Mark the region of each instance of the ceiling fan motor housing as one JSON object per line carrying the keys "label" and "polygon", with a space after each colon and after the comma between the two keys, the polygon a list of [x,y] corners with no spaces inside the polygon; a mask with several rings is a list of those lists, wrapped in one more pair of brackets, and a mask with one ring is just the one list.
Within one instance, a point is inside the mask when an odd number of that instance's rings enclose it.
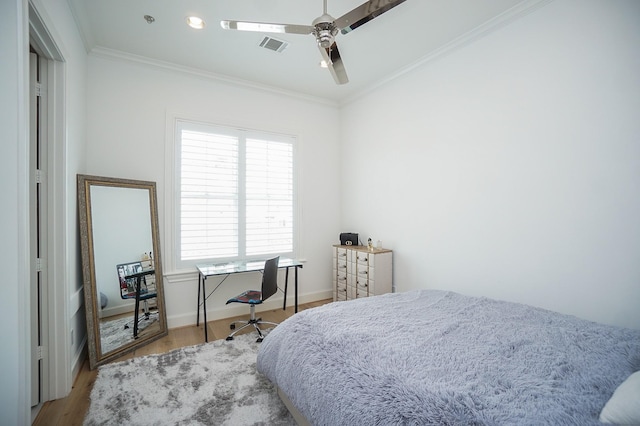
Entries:
{"label": "ceiling fan motor housing", "polygon": [[334,23],[334,18],[327,14],[325,14],[315,19],[312,23],[315,28],[314,34],[319,45],[324,48],[329,48],[333,44],[334,38],[337,34],[339,30]]}

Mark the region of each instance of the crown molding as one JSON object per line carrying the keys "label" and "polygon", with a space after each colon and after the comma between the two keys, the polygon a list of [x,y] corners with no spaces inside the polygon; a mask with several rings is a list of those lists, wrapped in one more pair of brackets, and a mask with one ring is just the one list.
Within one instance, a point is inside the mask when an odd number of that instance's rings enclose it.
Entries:
{"label": "crown molding", "polygon": [[438,48],[411,64],[404,67],[398,71],[373,84],[340,102],[340,106],[344,106],[356,101],[375,91],[379,88],[401,77],[414,70],[439,59],[492,33],[510,24],[552,2],[554,0],[524,0],[515,6],[502,13]]}
{"label": "crown molding", "polygon": [[94,48],[89,52],[89,56],[106,59],[139,64],[163,70],[206,79],[242,88],[256,90],[273,94],[280,96],[286,96],[295,99],[335,107],[340,106],[338,102],[329,99],[308,95],[293,91],[223,75],[177,64],[128,53],[98,46]]}

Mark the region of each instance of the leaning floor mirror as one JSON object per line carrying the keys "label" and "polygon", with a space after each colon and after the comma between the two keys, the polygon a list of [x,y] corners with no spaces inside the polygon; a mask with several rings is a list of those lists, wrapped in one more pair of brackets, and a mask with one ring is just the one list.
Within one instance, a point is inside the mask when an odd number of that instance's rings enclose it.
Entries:
{"label": "leaning floor mirror", "polygon": [[117,358],[168,334],[167,327],[158,225],[156,187],[155,182],[83,175],[77,175],[78,202],[88,346],[91,369]]}

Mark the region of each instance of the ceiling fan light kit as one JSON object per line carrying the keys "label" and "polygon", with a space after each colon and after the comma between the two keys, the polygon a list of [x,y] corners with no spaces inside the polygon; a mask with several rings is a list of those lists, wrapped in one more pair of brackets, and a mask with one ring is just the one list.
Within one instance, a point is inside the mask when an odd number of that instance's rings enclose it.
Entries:
{"label": "ceiling fan light kit", "polygon": [[315,38],[323,61],[337,84],[345,84],[349,81],[335,39],[337,33],[347,34],[407,0],[369,0],[337,19],[327,13],[327,0],[324,0],[324,7],[323,14],[314,20],[311,25],[302,25],[224,20],[220,22],[223,29],[259,32],[299,34],[306,35],[312,34]]}

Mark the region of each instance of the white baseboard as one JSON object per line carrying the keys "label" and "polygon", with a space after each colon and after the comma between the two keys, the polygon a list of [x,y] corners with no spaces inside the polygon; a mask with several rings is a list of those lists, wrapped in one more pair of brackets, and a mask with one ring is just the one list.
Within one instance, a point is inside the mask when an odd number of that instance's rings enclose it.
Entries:
{"label": "white baseboard", "polygon": [[[207,310],[207,321],[223,319],[248,314],[248,309],[246,305],[242,304],[233,304],[219,308]],[[184,314],[168,316],[167,321],[169,329],[182,327],[196,324],[197,312],[192,312]],[[332,298],[333,295],[331,290],[316,292],[299,295],[298,301],[298,305]],[[271,298],[260,305],[256,306],[256,312],[259,312],[281,308],[283,303],[283,297]],[[290,295],[287,299],[287,307],[294,305],[294,297]],[[203,321],[203,313],[200,311],[200,321]]]}
{"label": "white baseboard", "polygon": [[72,384],[76,379],[80,371],[84,362],[88,356],[88,350],[87,339],[86,335],[82,342],[79,346],[80,350],[75,353],[73,358],[72,365]]}

